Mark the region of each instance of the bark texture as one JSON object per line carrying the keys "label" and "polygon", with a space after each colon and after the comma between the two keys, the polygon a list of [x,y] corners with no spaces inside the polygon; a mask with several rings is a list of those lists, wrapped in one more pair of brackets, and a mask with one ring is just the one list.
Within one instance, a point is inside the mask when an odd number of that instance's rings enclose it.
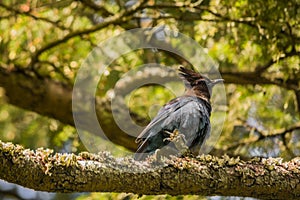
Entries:
{"label": "bark texture", "polygon": [[[38,149],[34,151],[26,149],[18,145],[0,142],[0,179],[19,184],[32,189],[53,192],[128,192],[140,194],[162,194],[181,195],[192,194],[208,196],[214,195],[229,196],[245,196],[266,199],[295,199],[300,198],[300,159],[296,158],[288,162],[284,162],[279,158],[256,158],[249,161],[243,161],[238,158],[231,158],[227,156],[219,158],[208,155],[195,158],[186,157],[160,161],[156,160],[141,162],[137,162],[129,158],[116,159],[107,153],[103,152],[98,154],[82,153],[78,155],[70,154],[54,154],[51,150],[43,149]],[[160,162],[160,166],[156,164]]]}

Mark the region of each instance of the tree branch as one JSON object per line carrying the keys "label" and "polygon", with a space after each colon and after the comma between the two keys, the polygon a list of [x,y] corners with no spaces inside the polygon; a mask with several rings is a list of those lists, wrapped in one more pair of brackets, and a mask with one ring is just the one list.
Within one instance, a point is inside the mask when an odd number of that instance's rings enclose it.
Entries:
{"label": "tree branch", "polygon": [[[202,5],[200,4],[204,2],[205,1],[198,1],[194,3],[191,3],[187,1],[187,2],[168,3],[168,2],[152,4],[146,4],[142,6],[142,8],[155,9],[177,9],[176,11],[184,15],[185,16],[179,15],[179,17],[177,12],[174,16],[170,12],[168,16],[158,16],[160,17],[151,16],[151,18],[173,18],[179,20],[191,20],[195,21],[199,20],[203,21],[220,22],[233,22],[247,25],[256,28],[255,22],[255,18],[253,17],[247,17],[236,19],[232,18],[228,16],[222,15],[220,13],[214,12],[210,6]],[[214,19],[208,18],[203,18],[202,15],[196,15],[190,16],[187,18],[185,18],[186,12],[188,12],[191,14],[198,14],[204,11],[210,13],[213,17],[214,15]]]}
{"label": "tree branch", "polygon": [[[23,71],[9,71],[0,67],[0,87],[5,88],[5,94],[9,103],[24,109],[36,112],[42,115],[54,118],[66,124],[74,125],[72,110],[72,87],[68,85],[45,78],[38,78],[26,75]],[[101,127],[111,141],[133,151],[136,151],[136,144],[134,141],[135,138],[123,132],[116,124],[112,115],[110,101],[104,99],[100,100],[98,99],[96,103],[96,109]],[[245,84],[276,84],[273,82],[266,79],[259,78],[251,73],[242,72],[238,73],[229,72],[227,73],[223,72],[222,75],[226,82],[226,83]],[[97,130],[93,130],[93,126],[87,117],[85,121],[81,123],[85,125],[81,128],[95,134],[98,134]],[[159,72],[152,75],[167,82],[174,77],[174,74],[165,75]],[[134,121],[142,122],[140,123],[144,125],[146,121],[134,113],[130,113]],[[129,88],[122,88],[122,92],[130,89],[130,83],[125,83]]]}
{"label": "tree branch", "polygon": [[[42,79],[26,75],[23,71],[7,71],[0,67],[0,86],[5,89],[5,94],[9,103],[24,109],[36,112],[42,115],[54,118],[66,124],[74,125],[72,109],[72,87],[68,85],[51,80],[46,78]],[[134,151],[136,148],[135,138],[121,131],[115,123],[112,115],[110,111],[110,102],[97,99],[96,108],[101,126],[105,133],[109,133],[106,136],[113,142],[117,144],[122,145],[129,149]],[[99,134],[87,117],[82,123],[84,127],[77,127],[95,134]],[[142,120],[132,112],[132,116],[136,116],[137,122]],[[106,116],[104,121],[102,115]]]}
{"label": "tree branch", "polygon": [[297,110],[300,114],[300,90],[296,90],[294,91],[295,93],[297,105]]}
{"label": "tree branch", "polygon": [[[277,130],[273,130],[272,132],[260,130],[256,127],[251,126],[251,125],[246,122],[242,120],[244,122],[243,125],[245,128],[249,129],[249,133],[251,131],[255,131],[258,135],[258,137],[253,137],[243,140],[241,140],[236,143],[230,144],[227,146],[226,146],[223,148],[225,152],[228,151],[230,151],[236,149],[241,146],[253,144],[260,141],[268,138],[272,138],[281,137],[283,142],[285,143],[286,141],[285,137],[287,133],[292,133],[293,131],[300,130],[300,123],[297,123],[293,125],[288,128]],[[286,147],[287,149],[287,145],[285,145]]]}
{"label": "tree branch", "polygon": [[138,162],[129,158],[117,159],[104,152],[97,154],[82,153],[78,155],[70,154],[53,154],[51,150],[38,149],[34,151],[26,149],[18,145],[14,145],[9,143],[4,143],[0,141],[0,161],[3,165],[0,169],[0,178],[4,180],[37,190],[52,192],[129,192],[139,194],[150,194],[154,195],[161,194],[181,195],[192,194],[210,196],[214,195],[229,196],[244,196],[267,199],[295,199],[300,197],[300,162],[299,158],[286,162],[282,162],[282,159],[268,158],[269,159],[257,158],[250,161],[242,161],[238,158],[230,158],[226,156],[219,158],[208,155],[195,158],[173,158],[169,160],[165,160],[163,167],[158,167],[153,163],[147,161],[143,162]]}
{"label": "tree branch", "polygon": [[84,5],[92,9],[97,12],[100,12],[103,17],[107,17],[112,15],[114,14],[110,12],[102,5],[100,5],[91,0],[77,0],[80,2]]}
{"label": "tree branch", "polygon": [[133,13],[140,9],[140,8],[146,0],[140,0],[134,5],[130,8],[112,16],[106,18],[100,23],[88,29],[74,31],[68,34],[62,38],[49,43],[37,50],[35,54],[33,55],[31,63],[33,64],[37,62],[40,55],[44,52],[58,45],[68,41],[69,40],[75,37],[80,36],[94,32],[104,28],[110,25],[114,25],[123,22],[127,20],[126,17],[131,15]]}
{"label": "tree branch", "polygon": [[299,52],[295,51],[297,50],[293,50],[289,52],[285,52],[285,54],[277,59],[272,59],[270,60],[264,65],[257,66],[255,69],[255,73],[260,74],[264,72],[269,68],[273,66],[272,65],[280,61],[293,56],[299,56]]}
{"label": "tree branch", "polygon": [[298,80],[294,79],[289,79],[285,80],[285,81],[279,78],[273,78],[272,80],[266,77],[265,77],[258,73],[254,72],[231,72],[221,71],[222,78],[225,80],[225,83],[230,83],[242,85],[257,85],[255,84],[264,85],[275,85],[284,88],[288,90],[294,90],[292,91],[298,90],[299,86],[298,85]]}
{"label": "tree branch", "polygon": [[[70,29],[66,27],[59,21],[53,21],[48,18],[43,17],[39,17],[31,13],[30,11],[28,12],[21,11],[12,7],[6,5],[1,2],[0,3],[0,7],[1,7],[9,11],[18,15],[21,15],[29,17],[35,20],[38,20],[46,22],[53,25],[54,26],[62,30],[70,30]],[[15,15],[11,15],[11,17],[15,17]]]}

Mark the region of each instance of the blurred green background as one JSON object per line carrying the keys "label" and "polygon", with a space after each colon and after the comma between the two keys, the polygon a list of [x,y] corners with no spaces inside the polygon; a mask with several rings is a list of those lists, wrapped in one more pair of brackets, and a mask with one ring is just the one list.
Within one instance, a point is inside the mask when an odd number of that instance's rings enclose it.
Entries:
{"label": "blurred green background", "polygon": [[[79,153],[86,150],[79,137],[73,124],[55,114],[55,110],[50,114],[35,106],[35,101],[42,101],[35,89],[43,86],[34,84],[36,80],[50,80],[62,87],[72,87],[78,70],[85,59],[98,43],[127,30],[134,28],[161,26],[183,33],[192,38],[203,47],[205,52],[219,64],[219,70],[225,81],[227,104],[222,108],[227,115],[220,138],[210,154],[219,156],[225,153],[232,156],[239,156],[245,160],[254,156],[267,157],[281,157],[285,160],[289,160],[300,155],[300,125],[299,121],[300,95],[300,49],[299,0],[286,1],[276,0],[205,0],[201,1],[161,0],[146,1],[137,9],[127,12],[140,2],[136,1],[103,0],[53,1],[24,0],[20,1],[2,0],[0,6],[0,140],[20,144],[27,148],[35,149],[41,147],[53,149],[57,152]],[[155,62],[176,69],[180,65],[191,67],[188,62],[166,52],[155,49],[141,49],[122,56],[109,65],[97,89],[97,95],[104,103],[109,101],[109,94],[116,83],[124,74],[132,69],[138,70],[141,65]],[[162,105],[176,96],[160,85],[146,85],[126,95],[126,104],[134,114],[134,120],[143,125],[148,123]],[[0,199],[9,199],[137,199],[138,195],[126,194],[108,194],[92,193],[68,195],[26,192],[32,196],[26,196],[24,191],[16,186],[9,186],[0,182]],[[9,82],[5,77],[15,77],[17,81],[20,75],[33,84],[28,84],[19,79],[18,87],[32,91],[31,98],[23,98],[14,87],[14,82]],[[234,197],[209,197],[187,196],[174,197],[164,196],[144,196],[139,199],[238,199]],[[120,149],[133,149],[132,145],[122,142]],[[116,134],[115,124],[110,124],[111,130]],[[104,109],[99,112],[105,116],[108,111]],[[174,85],[178,88],[183,89],[182,85]],[[182,44],[171,44],[178,47]]]}

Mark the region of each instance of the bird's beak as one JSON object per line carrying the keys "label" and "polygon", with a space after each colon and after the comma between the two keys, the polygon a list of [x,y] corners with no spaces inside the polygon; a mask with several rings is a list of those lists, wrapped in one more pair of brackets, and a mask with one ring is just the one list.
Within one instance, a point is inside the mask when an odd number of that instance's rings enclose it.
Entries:
{"label": "bird's beak", "polygon": [[212,81],[213,83],[213,85],[220,84],[218,83],[223,83],[224,81],[224,79],[216,79]]}

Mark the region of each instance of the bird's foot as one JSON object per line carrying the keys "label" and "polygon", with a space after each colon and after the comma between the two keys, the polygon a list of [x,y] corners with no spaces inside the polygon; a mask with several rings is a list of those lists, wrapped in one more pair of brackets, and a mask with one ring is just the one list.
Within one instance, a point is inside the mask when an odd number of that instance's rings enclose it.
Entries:
{"label": "bird's foot", "polygon": [[164,132],[168,134],[169,136],[169,137],[164,139],[164,141],[170,141],[170,142],[174,140],[175,138],[176,140],[176,137],[181,133],[176,129],[172,132],[165,130]]}
{"label": "bird's foot", "polygon": [[169,138],[165,138],[164,141],[168,141],[173,144],[176,148],[177,149],[176,154],[179,155],[185,154],[189,149],[189,147],[185,144],[187,143],[186,140],[185,135],[181,134],[176,128],[173,132],[165,131],[166,133],[170,135],[170,137]]}

